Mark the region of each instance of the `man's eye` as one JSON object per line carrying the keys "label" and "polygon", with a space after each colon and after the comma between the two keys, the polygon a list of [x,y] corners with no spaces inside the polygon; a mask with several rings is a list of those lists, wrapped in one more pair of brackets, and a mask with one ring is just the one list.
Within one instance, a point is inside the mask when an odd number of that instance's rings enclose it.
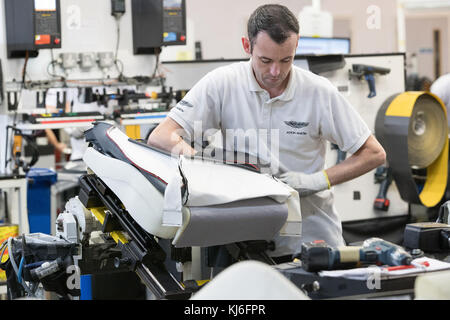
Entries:
{"label": "man's eye", "polygon": [[262,63],[266,64],[270,63],[270,60],[261,60]]}

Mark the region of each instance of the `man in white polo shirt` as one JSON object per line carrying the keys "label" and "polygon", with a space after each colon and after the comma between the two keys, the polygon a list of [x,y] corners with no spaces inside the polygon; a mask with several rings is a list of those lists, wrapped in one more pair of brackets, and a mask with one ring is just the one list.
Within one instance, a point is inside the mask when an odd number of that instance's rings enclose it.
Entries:
{"label": "man in white polo shirt", "polygon": [[430,91],[438,96],[443,102],[446,105],[447,109],[447,118],[449,129],[450,127],[450,108],[449,110],[450,104],[450,73],[449,73],[439,77],[439,78],[434,81],[430,88]]}
{"label": "man in white polo shirt", "polygon": [[[292,65],[299,38],[299,25],[297,19],[286,7],[279,5],[263,5],[255,10],[248,22],[248,38],[242,37],[243,48],[251,57],[249,61],[236,63],[211,71],[194,86],[177,106],[172,109],[168,116],[151,134],[147,143],[172,152],[191,155],[197,152],[182,137],[192,140],[204,139],[197,129],[201,127],[202,131],[210,134],[221,130],[225,150],[250,153],[270,163],[271,173],[299,191],[302,216],[302,241],[324,240],[332,246],[344,245],[341,222],[333,204],[332,186],[353,179],[383,164],[385,160],[385,152],[356,111],[328,80]],[[339,146],[341,150],[353,154],[344,161],[324,171],[327,140]],[[279,255],[288,255],[300,251],[300,242],[294,248],[278,251]],[[230,138],[230,130],[236,134],[247,135],[246,143],[236,143],[236,136]],[[251,143],[254,135],[258,143]]]}

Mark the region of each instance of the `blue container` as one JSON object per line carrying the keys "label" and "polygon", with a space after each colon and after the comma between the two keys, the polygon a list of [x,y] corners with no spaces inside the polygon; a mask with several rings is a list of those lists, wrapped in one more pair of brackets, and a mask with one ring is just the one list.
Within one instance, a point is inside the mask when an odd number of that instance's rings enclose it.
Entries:
{"label": "blue container", "polygon": [[80,284],[80,289],[81,293],[80,300],[92,300],[92,276],[90,275],[81,275]]}
{"label": "blue container", "polygon": [[39,232],[47,234],[51,234],[51,187],[57,180],[57,173],[52,170],[44,168],[31,168],[27,175],[28,180],[27,201],[29,223],[30,229],[30,233],[35,233]]}

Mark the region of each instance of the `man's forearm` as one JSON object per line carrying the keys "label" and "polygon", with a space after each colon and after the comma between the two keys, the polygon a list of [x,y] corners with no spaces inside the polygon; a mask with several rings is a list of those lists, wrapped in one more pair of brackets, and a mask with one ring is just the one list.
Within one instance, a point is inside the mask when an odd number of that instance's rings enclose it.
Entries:
{"label": "man's forearm", "polygon": [[328,176],[331,186],[346,182],[362,175],[383,164],[385,161],[386,156],[384,150],[375,138],[372,135],[361,148],[354,154],[345,160],[338,164],[325,170]]}
{"label": "man's forearm", "polygon": [[177,133],[182,129],[176,127],[172,120],[156,127],[149,137],[147,143],[152,146],[165,150],[175,155],[183,154],[189,156],[194,155],[196,151],[188,144],[184,141],[180,134]]}
{"label": "man's forearm", "polygon": [[59,142],[54,133],[52,129],[45,129],[46,134],[49,142],[51,144],[55,147],[57,147]]}
{"label": "man's forearm", "polygon": [[168,144],[166,150],[170,152],[172,153],[170,154],[178,155],[182,154],[188,156],[194,155],[197,152],[190,145],[185,142],[181,136],[178,136],[178,138],[174,137],[173,138],[172,140],[174,140],[178,142]]}

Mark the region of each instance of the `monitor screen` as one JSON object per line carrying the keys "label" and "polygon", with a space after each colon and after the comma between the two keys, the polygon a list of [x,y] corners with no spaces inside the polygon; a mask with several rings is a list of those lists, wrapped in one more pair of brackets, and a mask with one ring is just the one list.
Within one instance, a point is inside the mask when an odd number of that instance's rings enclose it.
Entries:
{"label": "monitor screen", "polygon": [[308,54],[350,54],[350,38],[326,38],[304,37],[300,37],[299,43],[296,52],[297,55]]}

